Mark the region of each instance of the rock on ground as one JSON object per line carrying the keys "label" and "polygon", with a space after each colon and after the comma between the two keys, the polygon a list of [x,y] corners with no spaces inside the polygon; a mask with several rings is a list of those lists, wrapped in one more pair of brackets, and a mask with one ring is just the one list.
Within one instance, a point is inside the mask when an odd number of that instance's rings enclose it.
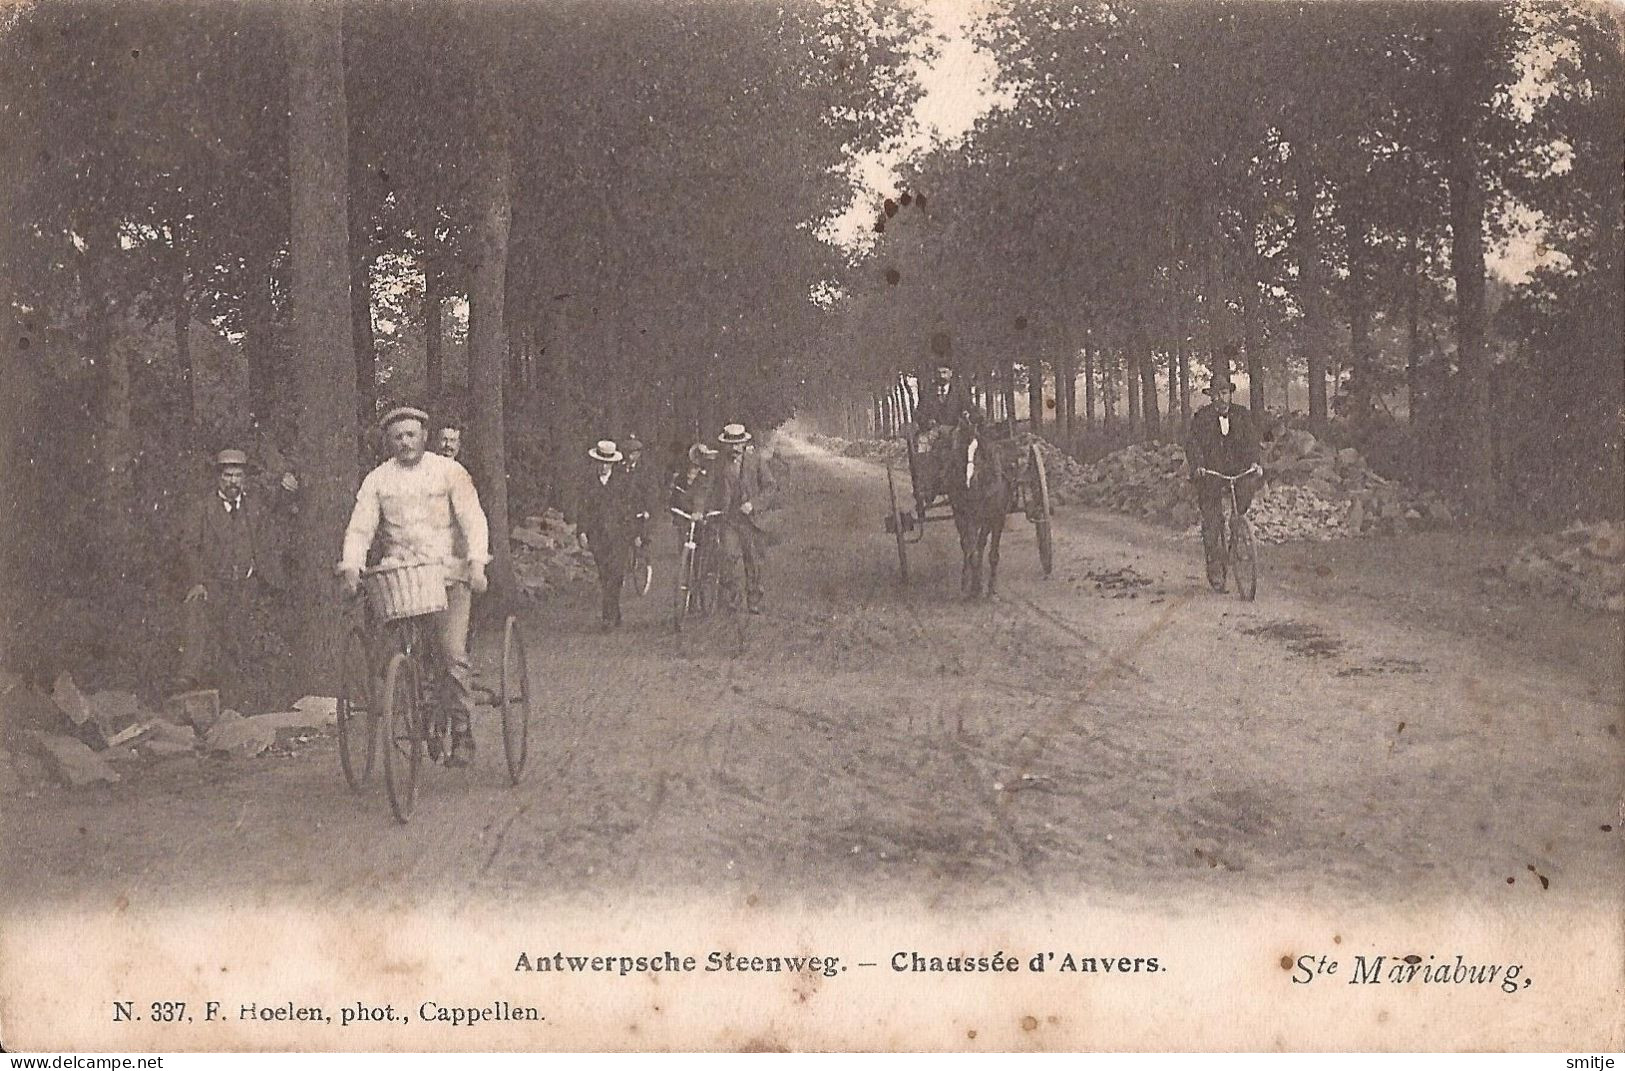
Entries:
{"label": "rock on ground", "polygon": [[103,759],[77,738],[60,735],[37,733],[38,746],[60,780],[71,787],[80,787],[100,783],[117,783],[122,778]]}

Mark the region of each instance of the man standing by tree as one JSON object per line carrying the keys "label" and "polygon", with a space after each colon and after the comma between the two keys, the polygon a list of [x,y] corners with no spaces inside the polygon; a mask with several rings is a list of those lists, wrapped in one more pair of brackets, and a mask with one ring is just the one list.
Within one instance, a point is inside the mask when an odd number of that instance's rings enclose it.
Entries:
{"label": "man standing by tree", "polygon": [[[184,599],[184,643],[177,687],[181,691],[207,681],[235,690],[253,637],[254,619],[266,594],[286,587],[281,552],[268,508],[245,489],[248,455],[239,449],[224,449],[215,456],[216,488],[187,510],[182,536],[183,558],[188,589]],[[291,472],[282,476],[282,491],[292,494],[299,484]]]}
{"label": "man standing by tree", "polygon": [[[1208,580],[1215,590],[1223,590],[1226,577],[1225,540],[1223,522],[1223,504],[1228,495],[1228,481],[1199,472],[1203,468],[1229,476],[1242,475],[1260,460],[1259,438],[1250,412],[1244,407],[1230,403],[1235,387],[1226,374],[1218,371],[1207,389],[1211,402],[1193,414],[1186,449],[1189,476],[1197,491]],[[1249,508],[1259,482],[1254,476],[1236,481],[1236,505],[1243,514]]]}
{"label": "man standing by tree", "polygon": [[775,507],[776,489],[757,452],[748,448],[753,436],[740,424],[728,424],[723,429],[717,441],[727,453],[717,462],[711,508],[721,509],[721,554],[719,584],[723,605],[733,611],[739,608],[738,571],[743,564],[747,611],[755,615],[764,612],[765,594],[763,575],[765,560],[765,533],[758,524],[760,514]]}
{"label": "man standing by tree", "polygon": [[452,733],[452,752],[447,765],[467,766],[473,759],[471,670],[467,644],[472,594],[487,590],[486,566],[491,557],[487,522],[472,480],[460,464],[426,450],[428,418],[420,409],[401,407],[387,412],[379,422],[393,455],[364,478],[345,534],[340,569],[347,592],[357,591],[364,562],[376,536],[383,546],[380,566],[438,562],[446,567],[447,608],[433,615],[430,631],[443,682],[441,701],[448,709]]}

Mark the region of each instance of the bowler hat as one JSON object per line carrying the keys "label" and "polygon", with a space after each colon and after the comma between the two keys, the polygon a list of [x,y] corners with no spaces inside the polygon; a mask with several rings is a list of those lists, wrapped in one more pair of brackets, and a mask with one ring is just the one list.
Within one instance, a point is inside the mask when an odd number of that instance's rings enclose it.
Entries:
{"label": "bowler hat", "polygon": [[603,463],[614,463],[623,460],[623,456],[614,441],[608,440],[599,440],[593,448],[588,451],[588,456],[594,460]]}
{"label": "bowler hat", "polygon": [[620,445],[624,451],[628,452],[641,451],[645,448],[643,442],[635,436],[629,436],[621,441]]}
{"label": "bowler hat", "polygon": [[1211,395],[1221,392],[1234,392],[1236,388],[1232,380],[1226,375],[1215,376],[1205,389],[1205,393]]}

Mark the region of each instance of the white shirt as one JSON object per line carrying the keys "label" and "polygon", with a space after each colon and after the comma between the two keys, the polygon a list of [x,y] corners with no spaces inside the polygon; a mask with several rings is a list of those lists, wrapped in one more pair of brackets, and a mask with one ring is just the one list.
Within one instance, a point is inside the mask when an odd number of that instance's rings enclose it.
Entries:
{"label": "white shirt", "polygon": [[459,463],[434,453],[426,453],[414,464],[408,466],[393,458],[378,466],[364,478],[344,537],[342,567],[361,569],[375,536],[381,541],[384,563],[444,562],[452,579],[467,579],[467,562],[490,562],[488,525],[471,478]]}
{"label": "white shirt", "polygon": [[1230,433],[1230,418],[1226,415],[1219,415],[1218,418],[1221,435],[1227,437]]}

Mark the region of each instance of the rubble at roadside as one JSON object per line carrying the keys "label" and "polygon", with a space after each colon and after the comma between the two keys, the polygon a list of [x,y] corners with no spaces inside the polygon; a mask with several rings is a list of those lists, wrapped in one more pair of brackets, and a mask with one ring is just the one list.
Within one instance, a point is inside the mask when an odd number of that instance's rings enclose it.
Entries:
{"label": "rubble at roadside", "polygon": [[542,598],[555,591],[573,584],[594,582],[596,575],[591,554],[578,544],[575,525],[567,523],[559,510],[550,508],[542,514],[528,517],[510,531],[514,570],[521,589],[528,596]]}
{"label": "rubble at roadside", "polygon": [[1521,546],[1505,569],[1507,581],[1528,590],[1569,599],[1585,607],[1615,613],[1625,613],[1625,523],[1618,521],[1602,521],[1589,524],[1576,524],[1560,532],[1538,538]]}
{"label": "rubble at roadside", "polygon": [[[1447,526],[1455,522],[1455,510],[1437,493],[1417,491],[1372,471],[1356,448],[1334,448],[1303,429],[1292,429],[1264,448],[1262,459],[1268,485],[1256,496],[1249,513],[1257,538],[1266,543],[1394,534]],[[1053,500],[1125,512],[1170,527],[1189,528],[1200,520],[1182,446],[1172,443],[1152,443],[1127,446],[1089,465],[1080,465],[1049,444],[1041,445]]]}
{"label": "rubble at roadside", "polygon": [[42,786],[55,785],[73,789],[116,784],[148,767],[177,758],[247,759],[265,754],[292,755],[336,724],[338,699],[305,695],[288,710],[248,716],[220,706],[219,693],[209,689],[178,694],[154,710],[131,692],[115,690],[82,692],[70,673],[60,673],[48,691],[13,674],[0,672],[0,794],[37,795]]}

